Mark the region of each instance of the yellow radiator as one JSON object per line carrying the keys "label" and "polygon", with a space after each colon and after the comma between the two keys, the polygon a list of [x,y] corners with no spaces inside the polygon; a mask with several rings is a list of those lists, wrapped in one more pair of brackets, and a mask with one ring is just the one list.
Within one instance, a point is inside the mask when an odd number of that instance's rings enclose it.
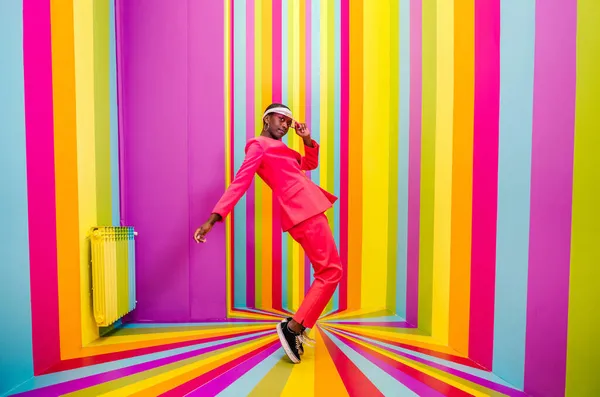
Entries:
{"label": "yellow radiator", "polygon": [[134,238],[137,234],[132,227],[94,227],[91,232],[92,282],[93,296],[93,306],[95,321],[99,327],[105,327],[112,324],[134,309],[136,304],[135,283],[135,243]]}

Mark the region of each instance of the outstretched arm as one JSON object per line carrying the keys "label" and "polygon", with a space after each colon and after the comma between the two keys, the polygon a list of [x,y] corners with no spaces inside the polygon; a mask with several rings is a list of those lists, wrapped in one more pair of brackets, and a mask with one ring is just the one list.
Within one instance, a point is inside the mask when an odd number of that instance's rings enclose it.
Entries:
{"label": "outstretched arm", "polygon": [[197,242],[204,242],[206,234],[209,232],[214,224],[225,219],[248,189],[254,177],[254,175],[260,166],[264,152],[260,143],[256,141],[252,141],[246,148],[246,156],[241,166],[230,185],[218,202],[214,208],[207,222],[195,231],[194,237]]}
{"label": "outstretched arm", "polygon": [[261,164],[264,152],[262,147],[259,142],[253,141],[247,146],[245,158],[241,166],[227,190],[213,209],[213,213],[218,215],[224,220],[248,189],[253,179],[256,172]]}

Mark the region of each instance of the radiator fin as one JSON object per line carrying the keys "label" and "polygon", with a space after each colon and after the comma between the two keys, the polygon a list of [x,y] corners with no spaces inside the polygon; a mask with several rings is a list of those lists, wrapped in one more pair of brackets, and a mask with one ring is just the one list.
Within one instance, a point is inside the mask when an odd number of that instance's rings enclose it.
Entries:
{"label": "radiator fin", "polygon": [[135,233],[133,227],[93,227],[91,233],[93,307],[95,321],[99,327],[105,327],[111,325],[134,309],[136,305],[135,282]]}

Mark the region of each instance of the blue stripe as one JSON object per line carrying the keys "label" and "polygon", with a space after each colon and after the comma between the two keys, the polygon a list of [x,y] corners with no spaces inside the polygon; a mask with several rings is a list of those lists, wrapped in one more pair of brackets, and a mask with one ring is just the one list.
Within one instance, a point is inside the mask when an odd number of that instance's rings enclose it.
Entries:
{"label": "blue stripe", "polygon": [[[234,4],[234,108],[234,165],[236,172],[241,166],[245,156],[246,134],[246,10],[245,1],[236,0]],[[247,306],[246,297],[246,283],[247,279],[246,270],[246,195],[244,195],[234,209],[233,213],[235,221],[234,236],[234,307],[243,307]]]}
{"label": "blue stripe", "polygon": [[[320,63],[320,2],[317,0],[312,0],[311,3],[311,87],[311,133],[315,141],[319,142],[320,140]],[[319,167],[311,173],[311,178],[316,185],[320,185]],[[314,270],[312,266],[310,268],[310,276],[311,284],[314,279]]]}
{"label": "blue stripe", "polygon": [[[335,0],[334,5],[334,99],[334,134],[332,143],[334,147],[334,194],[339,198],[341,194],[340,181],[340,166],[341,158],[340,153],[341,131],[340,120],[341,122],[341,0]],[[334,206],[334,237],[338,248],[340,245],[340,206],[338,201]],[[334,311],[339,308],[339,284],[332,298]]]}
{"label": "blue stripe", "polygon": [[24,99],[22,2],[18,0],[5,0],[0,11],[0,87],[0,118],[2,125],[2,142],[0,146],[0,216],[2,222],[0,229],[0,261],[2,265],[2,275],[0,281],[0,318],[4,319],[0,341],[0,350],[2,354],[0,366],[0,396],[33,376],[30,292],[27,189]]}
{"label": "blue stripe", "polygon": [[234,382],[228,387],[216,396],[225,397],[229,396],[234,397],[249,395],[253,389],[257,386],[278,362],[281,361],[285,354],[281,348],[269,356]]}
{"label": "blue stripe", "polygon": [[345,344],[336,336],[329,331],[325,331],[331,339],[342,351],[359,369],[373,384],[383,395],[390,396],[417,396],[417,395],[386,372],[377,366],[350,347]]}
{"label": "blue stripe", "polygon": [[500,45],[501,59],[499,163],[498,172],[498,208],[494,334],[494,355],[493,368],[498,375],[518,387],[523,388],[524,380],[525,339],[526,321],[530,203],[530,177],[532,142],[532,119],[535,29],[535,3],[516,0],[501,0],[501,32]]}
{"label": "blue stripe", "polygon": [[112,212],[112,222],[113,226],[121,226],[120,215],[120,199],[119,166],[119,142],[118,119],[117,88],[116,49],[115,24],[115,16],[114,1],[109,1],[109,97],[110,119],[110,136],[111,178]]}
{"label": "blue stripe", "polygon": [[[288,9],[288,0],[282,0],[282,34],[282,46],[281,50],[282,62],[282,102],[285,104],[288,100],[288,50],[287,39],[288,41],[288,28],[289,24],[283,22],[287,21]],[[292,303],[288,301],[288,292],[287,288],[288,278],[292,276],[288,273],[288,242],[291,237],[286,233],[282,233],[281,246],[282,244],[282,308],[289,310]],[[288,145],[288,134],[282,140]]]}
{"label": "blue stripe", "polygon": [[408,211],[409,139],[410,111],[410,0],[400,0],[399,13],[399,43],[400,47],[399,78],[399,137],[398,160],[398,187],[397,250],[396,291],[396,312],[401,318],[406,318],[407,270]]}

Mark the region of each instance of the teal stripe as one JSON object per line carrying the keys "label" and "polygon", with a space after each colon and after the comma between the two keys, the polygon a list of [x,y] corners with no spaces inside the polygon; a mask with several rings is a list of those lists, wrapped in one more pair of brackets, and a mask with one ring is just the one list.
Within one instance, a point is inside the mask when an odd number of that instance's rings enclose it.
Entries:
{"label": "teal stripe", "polygon": [[[311,133],[315,141],[320,142],[320,72],[321,74],[320,65],[320,2],[317,0],[311,0],[311,7],[311,79]],[[320,184],[319,167],[311,173],[311,179],[318,185]],[[311,265],[310,270],[310,277],[311,283],[314,279],[314,270]]]}
{"label": "teal stripe", "polygon": [[0,396],[33,376],[32,347],[32,331],[30,297],[30,277],[28,231],[28,218],[24,100],[22,1],[18,0],[5,0],[0,8],[0,105],[0,118],[2,125],[2,141],[0,148],[0,216],[2,222],[0,229],[0,261],[2,265],[2,276],[0,280],[0,315],[3,321],[0,349],[2,356],[0,364]]}
{"label": "teal stripe", "polygon": [[400,0],[399,13],[399,36],[400,51],[399,74],[399,136],[398,159],[398,208],[397,233],[396,308],[396,312],[401,318],[406,318],[407,282],[407,251],[408,229],[408,188],[409,166],[409,136],[410,114],[410,0]]}
{"label": "teal stripe", "polygon": [[[245,156],[246,134],[246,7],[244,1],[236,0],[234,6],[234,115],[234,167],[236,172],[241,166]],[[246,268],[246,195],[244,195],[235,207],[233,211],[235,225],[234,230],[234,307],[243,307],[247,306],[246,297],[246,283],[247,279]]]}
{"label": "teal stripe", "polygon": [[[288,39],[288,29],[287,16],[289,11],[288,8],[288,0],[282,0],[282,25],[282,38],[281,42],[282,46],[281,50],[282,58],[281,66],[282,64],[282,102],[286,104],[288,97],[288,47],[287,43]],[[289,291],[287,287],[288,283],[288,279],[291,275],[289,269],[289,265],[288,239],[290,238],[287,233],[283,233],[281,241],[282,249],[282,308],[285,309],[290,310],[291,302],[288,298]],[[283,139],[287,146],[288,142],[288,137],[287,134]]]}
{"label": "teal stripe", "polygon": [[[340,198],[340,183],[341,175],[340,168],[341,160],[340,151],[341,131],[340,127],[341,113],[341,0],[335,0],[334,5],[334,30],[335,32],[334,39],[334,127],[333,136],[334,156],[333,162],[334,166],[334,194]],[[334,207],[334,236],[337,247],[340,247],[340,205],[338,200]],[[333,305],[332,309],[335,311],[339,309],[339,284],[332,298]]]}
{"label": "teal stripe", "polygon": [[524,385],[525,345],[529,243],[530,197],[530,178],[532,143],[532,122],[535,32],[535,3],[517,0],[501,0],[500,74],[500,124],[498,180],[498,209],[494,330],[494,343],[493,368],[498,375],[521,389]]}
{"label": "teal stripe", "polygon": [[259,364],[247,372],[219,394],[216,396],[225,397],[235,397],[249,395],[250,393],[258,384],[285,355],[283,349],[279,349]]}
{"label": "teal stripe", "polygon": [[110,122],[110,153],[112,208],[112,226],[121,226],[120,215],[120,193],[119,170],[119,142],[118,119],[117,86],[116,50],[115,23],[115,16],[114,1],[109,1],[109,100]]}
{"label": "teal stripe", "polygon": [[407,387],[397,381],[396,379],[345,344],[336,336],[327,330],[326,333],[331,339],[342,351],[374,385],[383,395],[388,396],[418,396]]}

